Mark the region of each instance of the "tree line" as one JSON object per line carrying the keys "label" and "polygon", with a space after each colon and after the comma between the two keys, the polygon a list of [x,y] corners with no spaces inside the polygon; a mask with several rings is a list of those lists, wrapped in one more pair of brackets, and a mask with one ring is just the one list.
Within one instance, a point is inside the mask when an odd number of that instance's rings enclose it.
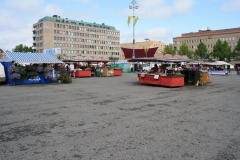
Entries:
{"label": "tree line", "polygon": [[240,56],[240,39],[239,39],[236,46],[235,46],[233,50],[231,50],[231,45],[230,47],[227,41],[222,42],[221,40],[218,40],[214,46],[213,45],[213,50],[211,53],[207,53],[207,46],[202,42],[200,42],[195,51],[191,51],[188,47],[186,43],[184,43],[181,45],[179,50],[174,49],[172,45],[169,45],[165,46],[163,53],[164,54],[169,54],[174,55],[177,53],[180,55],[185,55],[190,59],[213,59],[211,58],[217,59],[220,61],[225,61],[230,62],[232,58],[233,59],[234,59]]}
{"label": "tree line", "polygon": [[15,48],[12,49],[13,52],[33,52],[32,47],[29,47],[25,45],[21,44],[17,45],[16,44]]}
{"label": "tree line", "polygon": [[[213,50],[211,53],[207,53],[207,46],[202,42],[201,41],[194,52],[189,49],[186,43],[184,43],[181,45],[179,50],[174,49],[172,45],[166,45],[164,49],[163,54],[169,54],[174,55],[177,53],[182,56],[182,55],[186,55],[189,59],[213,59],[211,58],[217,59],[220,61],[225,61],[230,62],[232,58],[233,59],[240,57],[240,39],[239,39],[234,49],[232,50],[227,41],[222,42],[221,40],[218,40],[214,46],[213,45]],[[12,49],[12,51],[17,52],[31,52],[33,51],[32,48],[22,44],[16,46]]]}

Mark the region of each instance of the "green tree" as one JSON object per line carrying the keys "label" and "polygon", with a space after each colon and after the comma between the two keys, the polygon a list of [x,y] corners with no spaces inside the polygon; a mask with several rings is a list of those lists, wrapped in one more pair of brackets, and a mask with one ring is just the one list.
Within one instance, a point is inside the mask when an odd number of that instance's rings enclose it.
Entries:
{"label": "green tree", "polygon": [[211,54],[213,58],[217,58],[220,61],[226,61],[224,60],[230,61],[231,57],[232,57],[231,48],[227,42],[225,41],[223,42],[220,40],[219,39],[213,47],[213,52]]}
{"label": "green tree", "polygon": [[164,55],[167,54],[175,55],[176,51],[176,49],[174,49],[172,45],[166,45],[163,52]]}
{"label": "green tree", "polygon": [[16,47],[11,50],[14,52],[32,52],[32,50],[33,52],[32,47],[29,47],[25,45],[21,44],[16,46],[14,46]]}
{"label": "green tree", "polygon": [[232,55],[233,58],[237,58],[238,57],[239,59],[240,55],[240,39],[239,39],[236,46],[235,47],[233,52]]}
{"label": "green tree", "polygon": [[193,52],[189,50],[189,49],[186,43],[183,43],[180,47],[179,51],[178,49],[178,54],[182,56],[185,55],[190,59],[194,58],[193,57]]}
{"label": "green tree", "polygon": [[196,49],[194,54],[196,58],[202,58],[200,59],[207,58],[207,49],[206,45],[202,42],[201,41],[197,47],[197,49]]}

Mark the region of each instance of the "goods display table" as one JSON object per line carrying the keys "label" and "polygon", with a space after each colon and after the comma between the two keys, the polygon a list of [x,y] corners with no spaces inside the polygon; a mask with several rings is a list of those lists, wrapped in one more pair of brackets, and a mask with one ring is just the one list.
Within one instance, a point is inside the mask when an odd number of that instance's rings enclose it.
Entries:
{"label": "goods display table", "polygon": [[91,77],[91,70],[76,70],[75,75],[77,77]]}
{"label": "goods display table", "polygon": [[140,83],[145,84],[157,85],[162,86],[173,87],[177,87],[184,86],[184,76],[164,76],[153,74],[147,74],[141,73],[143,74],[138,74],[139,80]]}
{"label": "goods display table", "polygon": [[122,74],[122,69],[114,69],[113,74],[115,76],[121,76]]}
{"label": "goods display table", "polygon": [[202,72],[202,82],[203,84],[210,83],[211,82],[211,78],[209,74],[207,73],[209,72]]}
{"label": "goods display table", "polygon": [[33,84],[48,83],[52,83],[52,79],[47,79],[42,75],[38,75],[40,76],[37,76],[29,78],[25,78],[22,80],[17,79],[19,80],[13,80],[13,81],[15,85],[28,84]]}
{"label": "goods display table", "polygon": [[208,71],[208,74],[213,75],[227,75],[227,71],[225,70],[216,70],[214,71]]}

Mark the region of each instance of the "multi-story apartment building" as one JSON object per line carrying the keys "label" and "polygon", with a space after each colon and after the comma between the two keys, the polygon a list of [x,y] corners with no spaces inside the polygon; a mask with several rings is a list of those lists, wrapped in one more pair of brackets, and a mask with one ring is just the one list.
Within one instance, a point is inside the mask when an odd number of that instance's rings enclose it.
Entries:
{"label": "multi-story apartment building", "polygon": [[90,23],[82,21],[73,20],[66,18],[61,18],[60,16],[54,15],[53,17],[47,16],[43,18],[39,19],[37,23],[33,25],[33,48],[34,52],[42,53],[47,49],[57,48],[61,48],[61,52],[60,56],[64,59],[69,58],[73,58],[76,56],[81,56],[104,57],[114,57],[118,58],[120,54],[120,31],[116,30],[115,27],[106,25],[103,22],[102,24]]}
{"label": "multi-story apartment building", "polygon": [[[141,42],[137,42],[134,44],[134,48],[137,49],[152,48],[158,47],[158,51],[157,49],[156,53],[162,53],[164,51],[165,45],[163,42],[159,41],[154,41],[146,40],[148,41]],[[124,43],[120,44],[120,47],[127,48],[133,48],[133,43]],[[121,50],[120,54],[120,58],[123,59],[125,59],[123,51]]]}
{"label": "multi-story apartment building", "polygon": [[177,37],[173,38],[173,47],[179,50],[181,45],[185,43],[186,43],[189,49],[193,51],[195,51],[200,42],[202,42],[206,45],[208,52],[209,53],[213,51],[213,47],[216,43],[219,38],[222,41],[227,41],[232,50],[234,49],[237,44],[237,42],[240,37],[240,26],[239,28],[235,28],[216,30],[209,30],[211,29],[204,30],[200,30],[197,32],[184,33],[181,37]]}

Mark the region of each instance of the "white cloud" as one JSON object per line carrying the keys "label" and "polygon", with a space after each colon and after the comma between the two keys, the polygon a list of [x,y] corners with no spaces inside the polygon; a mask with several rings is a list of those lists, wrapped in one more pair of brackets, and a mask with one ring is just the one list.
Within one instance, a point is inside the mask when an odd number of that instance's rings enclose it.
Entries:
{"label": "white cloud", "polygon": [[47,15],[61,14],[62,10],[56,5],[50,4],[44,4],[44,0],[23,0],[20,2],[15,1],[17,0],[7,0],[2,3],[2,8],[0,11],[0,36],[1,34],[0,42],[1,46],[0,47],[5,50],[10,50],[21,43],[28,46],[32,46],[32,27],[34,23],[37,23],[38,19],[39,19]]}
{"label": "white cloud", "polygon": [[92,1],[93,0],[68,0],[71,1],[84,3],[88,3]]}
{"label": "white cloud", "polygon": [[[188,13],[190,10],[191,12],[191,8],[195,2],[195,0],[174,0],[174,2],[167,0],[147,0],[149,1],[143,0],[139,0],[139,9],[135,10],[135,14],[138,15],[143,18],[167,18],[173,15]],[[132,10],[127,9],[123,11],[129,15],[133,14],[132,13]]]}
{"label": "white cloud", "polygon": [[40,6],[42,6],[44,2],[43,0],[21,0],[20,2],[15,0],[5,0],[4,5],[5,3],[5,7],[11,10],[17,10],[25,13],[29,13],[30,11],[30,13],[35,12],[40,10]]}
{"label": "white cloud", "polygon": [[61,10],[58,6],[51,4],[49,4],[45,6],[42,6],[42,11],[41,15],[61,15],[63,11],[62,12],[62,8]]}
{"label": "white cloud", "polygon": [[6,50],[10,50],[10,51],[17,45],[21,44],[29,46],[29,47],[32,46],[32,34],[33,33],[29,32],[29,27],[27,28],[18,30],[10,31],[4,31],[1,35],[0,41],[1,47],[4,51]]}
{"label": "white cloud", "polygon": [[240,1],[238,0],[227,0],[222,4],[221,9],[224,11],[240,11]]}
{"label": "white cloud", "polygon": [[[141,42],[145,39],[147,38],[153,41],[160,41],[166,44],[167,46],[170,43],[172,43],[173,31],[171,29],[165,28],[156,28],[152,29],[143,31],[140,31],[140,33],[136,33],[135,37],[135,41],[137,42]],[[132,43],[133,35],[131,34],[121,34],[121,43]]]}

